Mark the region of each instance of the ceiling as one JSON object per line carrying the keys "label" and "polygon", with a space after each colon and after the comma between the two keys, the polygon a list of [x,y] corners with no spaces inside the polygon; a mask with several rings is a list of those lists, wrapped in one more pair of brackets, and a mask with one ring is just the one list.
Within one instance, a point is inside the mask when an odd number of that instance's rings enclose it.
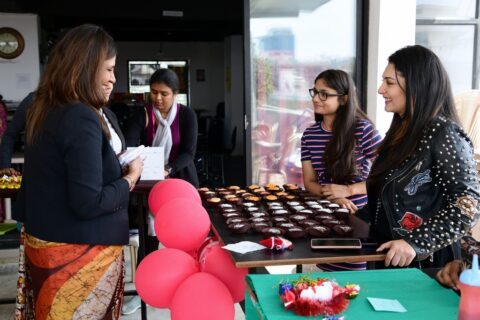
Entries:
{"label": "ceiling", "polygon": [[[34,13],[39,15],[42,37],[48,39],[51,35],[60,33],[63,29],[68,28],[84,23],[92,23],[101,25],[110,32],[116,41],[223,41],[225,36],[236,34],[243,34],[243,0],[209,0],[203,1],[185,0],[161,1],[139,0],[131,1],[127,4],[122,1],[102,1],[84,0],[76,1],[54,0],[43,1],[17,0],[1,0],[0,5],[0,12],[23,13]],[[164,11],[174,11],[173,15],[177,15],[181,13],[181,17],[164,16]]]}

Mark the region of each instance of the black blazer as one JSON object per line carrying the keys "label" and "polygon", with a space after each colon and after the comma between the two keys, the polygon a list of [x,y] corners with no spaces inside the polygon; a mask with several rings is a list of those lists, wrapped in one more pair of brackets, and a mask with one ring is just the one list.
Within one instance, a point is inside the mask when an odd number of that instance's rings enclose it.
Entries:
{"label": "black blazer", "polygon": [[[172,169],[170,177],[182,179],[187,181],[197,188],[199,187],[199,182],[194,160],[196,150],[198,131],[198,125],[195,112],[187,106],[181,105],[179,117],[180,131],[180,150],[178,156],[169,164]],[[134,147],[145,143],[145,136],[146,114],[145,110],[142,108],[128,122],[125,133],[125,139],[128,147]]]}
{"label": "black blazer", "polygon": [[34,144],[26,145],[24,173],[21,189],[14,208],[14,219],[24,222],[27,233],[44,240],[58,242],[89,244],[123,245],[128,243],[128,218],[127,209],[129,198],[129,184],[122,177],[121,167],[115,154],[101,128],[99,117],[96,111],[80,103],[75,103],[50,112],[45,119],[44,130],[37,136]]}

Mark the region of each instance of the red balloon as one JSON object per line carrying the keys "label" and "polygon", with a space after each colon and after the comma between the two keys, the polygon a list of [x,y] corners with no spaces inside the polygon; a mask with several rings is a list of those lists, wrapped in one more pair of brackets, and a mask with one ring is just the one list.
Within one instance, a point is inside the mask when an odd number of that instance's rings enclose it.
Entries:
{"label": "red balloon", "polygon": [[245,295],[246,285],[245,278],[248,273],[248,268],[237,268],[226,250],[222,248],[219,242],[213,242],[206,246],[202,251],[198,253],[200,267],[200,271],[210,273],[222,281],[228,288],[233,298],[234,302],[239,302],[245,299]]}
{"label": "red balloon", "polygon": [[186,198],[195,200],[197,203],[201,204],[201,199],[199,194],[195,187],[188,182],[184,180],[180,179],[171,178],[159,182],[154,185],[151,190],[149,194],[148,201],[150,212],[155,216],[161,206],[170,200],[177,198]]}
{"label": "red balloon", "polygon": [[148,254],[140,263],[136,271],[135,283],[136,289],[143,301],[152,306],[158,308],[168,308],[173,295],[180,283],[199,270],[196,262],[191,256],[184,252],[176,249],[167,248],[163,248]]}
{"label": "red balloon", "polygon": [[181,283],[174,294],[170,306],[172,320],[233,320],[235,315],[233,299],[225,285],[219,280],[210,274],[200,272],[191,276]]}
{"label": "red balloon", "polygon": [[197,249],[209,233],[211,223],[208,214],[203,206],[190,199],[182,198],[177,198],[169,201],[163,205],[159,209],[155,218],[154,227],[156,235],[159,240],[165,247],[178,249],[187,252]]}

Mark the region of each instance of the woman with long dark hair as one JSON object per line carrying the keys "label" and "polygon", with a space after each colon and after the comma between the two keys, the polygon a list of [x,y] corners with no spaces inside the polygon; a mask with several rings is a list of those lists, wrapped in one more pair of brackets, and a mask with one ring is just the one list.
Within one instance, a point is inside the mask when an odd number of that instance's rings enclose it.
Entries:
{"label": "woman with long dark hair", "polygon": [[376,154],[376,150],[381,140],[380,136],[364,112],[359,108],[355,86],[352,79],[345,71],[331,69],[322,72],[315,78],[315,87],[309,90],[314,108],[316,123],[305,130],[301,141],[302,145],[302,160],[303,178],[305,187],[310,193],[330,199],[349,209],[352,213],[365,205],[367,200],[365,182],[369,172],[370,165]]}
{"label": "woman with long dark hair", "polygon": [[414,266],[439,267],[449,261],[460,257],[458,240],[470,230],[479,215],[479,184],[471,142],[459,125],[448,76],[439,58],[430,50],[418,45],[402,48],[391,55],[383,75],[383,81],[377,92],[385,98],[385,110],[394,114],[391,125],[379,149],[378,155],[367,181],[368,199],[368,208],[359,213],[371,222],[373,234],[381,244],[377,251],[386,250],[385,266],[409,266],[415,258],[418,262]]}
{"label": "woman with long dark hair", "polygon": [[81,25],[68,31],[56,45],[52,51],[27,115],[24,175],[21,189],[14,207],[14,218],[24,224],[21,241],[26,255],[20,254],[20,259],[16,319],[34,319],[58,318],[119,319],[124,285],[123,277],[124,271],[123,245],[128,244],[128,208],[129,192],[133,188],[143,169],[142,159],[132,161],[124,174],[116,154],[122,147],[121,139],[111,127],[111,123],[102,108],[106,103],[116,80],[114,74],[116,50],[113,38],[100,27],[92,25]]}
{"label": "woman with long dark hair", "polygon": [[[312,194],[329,199],[349,209],[352,214],[367,203],[366,182],[371,163],[376,155],[376,150],[381,141],[381,137],[363,111],[359,108],[355,86],[352,79],[345,71],[331,69],[322,72],[316,77],[313,88],[309,90],[314,108],[316,123],[304,131],[301,143],[303,177],[305,188]],[[366,262],[351,264],[324,264],[318,266],[326,271],[366,269]]]}

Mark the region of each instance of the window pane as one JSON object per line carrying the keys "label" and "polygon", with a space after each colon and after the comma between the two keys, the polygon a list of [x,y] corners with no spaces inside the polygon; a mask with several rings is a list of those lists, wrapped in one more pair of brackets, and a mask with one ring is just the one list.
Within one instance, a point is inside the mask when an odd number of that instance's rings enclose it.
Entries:
{"label": "window pane", "polygon": [[263,185],[269,182],[280,184],[287,182],[303,184],[300,156],[300,139],[305,129],[314,122],[312,103],[308,91],[313,85],[315,77],[322,71],[329,68],[341,68],[352,74],[355,68],[356,46],[356,0],[308,0],[288,1],[250,0],[250,28],[252,96],[252,182]]}
{"label": "window pane", "polygon": [[416,43],[428,47],[436,53],[442,61],[450,77],[451,82],[454,95],[472,88],[473,53],[474,35],[474,26],[454,26],[426,25],[417,25],[416,30]]}
{"label": "window pane", "polygon": [[417,19],[468,19],[475,18],[476,6],[477,0],[416,0],[417,8],[416,12],[417,16]]}

